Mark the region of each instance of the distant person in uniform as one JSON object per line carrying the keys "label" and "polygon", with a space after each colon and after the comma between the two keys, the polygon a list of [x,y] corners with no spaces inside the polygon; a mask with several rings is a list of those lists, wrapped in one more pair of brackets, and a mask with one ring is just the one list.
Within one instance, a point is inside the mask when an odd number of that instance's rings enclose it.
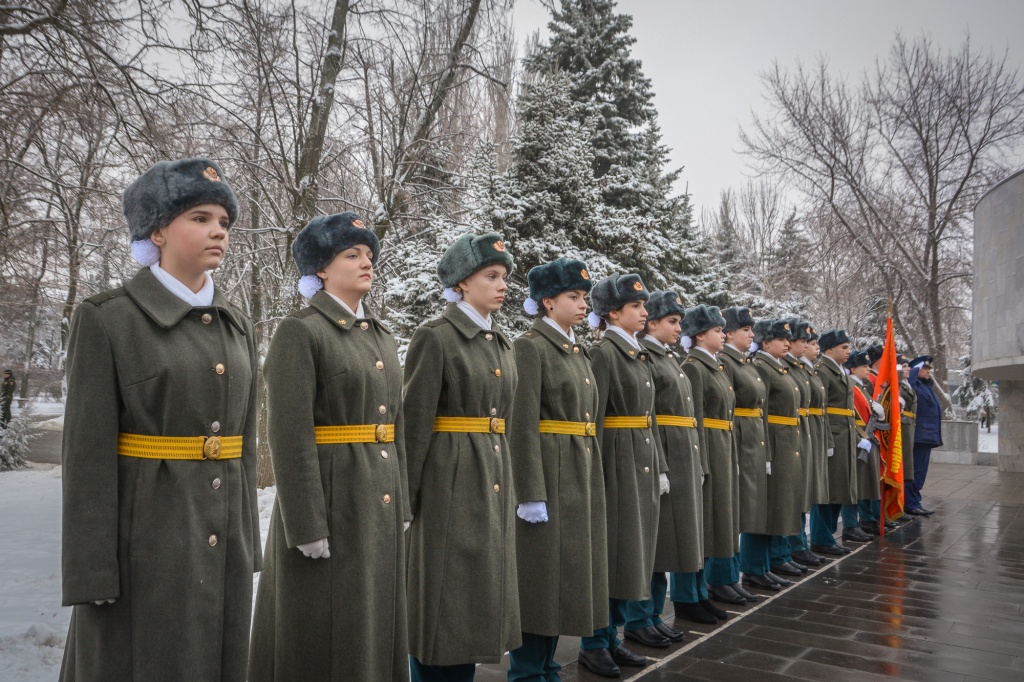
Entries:
{"label": "distant person in uniform", "polygon": [[16,386],[16,382],[12,370],[8,369],[3,371],[2,396],[0,396],[0,429],[6,429],[12,417],[11,410]]}
{"label": "distant person in uniform", "polygon": [[921,492],[927,475],[932,449],[942,445],[941,431],[942,409],[940,402],[934,391],[931,373],[933,357],[925,354],[912,361],[909,381],[917,396],[917,404],[913,451],[913,481],[906,481],[906,513],[916,516],[928,516],[934,512],[922,506]]}

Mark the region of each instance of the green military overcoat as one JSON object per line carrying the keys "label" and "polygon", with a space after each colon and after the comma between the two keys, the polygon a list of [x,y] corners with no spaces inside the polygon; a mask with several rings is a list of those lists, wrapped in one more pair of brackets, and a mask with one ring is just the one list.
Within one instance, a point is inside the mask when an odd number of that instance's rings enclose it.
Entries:
{"label": "green military overcoat", "polygon": [[[858,443],[861,438],[867,438],[872,440],[872,447],[865,462],[860,456],[859,451],[856,465],[858,497],[859,500],[880,500],[880,481],[881,469],[880,448],[871,437],[875,434],[867,433],[865,421],[865,427],[856,426]],[[861,383],[851,377],[855,390],[861,391],[870,406],[872,400],[872,393],[870,385],[866,382]]]}
{"label": "green military overcoat", "polygon": [[826,401],[826,391],[818,366],[803,362],[809,374],[811,393],[810,410],[815,411],[820,411],[820,414],[811,414],[809,420],[811,439],[811,447],[810,451],[812,476],[811,494],[810,501],[811,505],[827,503],[829,498],[828,485],[828,420],[825,413]]}
{"label": "green military overcoat", "polygon": [[[914,464],[913,447],[916,418],[916,414],[918,399],[916,391],[910,386],[909,381],[901,379],[899,394],[904,400],[904,404],[902,408],[901,425],[902,458],[903,474],[904,481],[914,480]],[[906,413],[915,414],[915,417],[909,417]]]}
{"label": "green military overcoat", "polygon": [[705,418],[732,422],[735,403],[733,387],[722,363],[700,348],[695,347],[688,354],[681,367],[690,381],[694,398],[694,414],[698,424],[699,446],[705,478],[703,485],[704,552],[707,557],[732,558],[738,550],[738,540],[740,525],[738,456],[733,431],[703,427]]}
{"label": "green military overcoat", "polygon": [[[758,351],[754,358],[754,364],[766,386],[765,417],[768,448],[771,465],[769,488],[767,535],[789,536],[800,534],[802,506],[805,492],[803,454],[804,443],[799,420],[799,410],[801,398],[800,388],[791,371],[778,360],[763,351]],[[798,420],[796,425],[771,423],[772,416]]]}
{"label": "green military overcoat", "polygon": [[[253,573],[262,566],[256,492],[256,351],[252,323],[216,290],[211,307],[193,307],[172,294],[145,268],[122,287],[89,298],[77,308],[72,323],[67,364],[68,393],[63,440],[63,605],[74,606],[60,679],[90,681],[245,680],[249,647]],[[242,457],[216,460],[168,460],[118,456],[118,432],[158,437],[243,436]],[[115,599],[115,603],[95,607],[93,601]]]}
{"label": "green military overcoat", "polygon": [[[703,517],[702,480],[703,470],[699,446],[699,433],[696,427],[671,426],[659,420],[658,430],[660,445],[669,469],[670,492],[661,498],[654,568],[655,572],[695,572],[703,566]],[[677,353],[645,338],[642,342],[647,349],[655,387],[655,410],[658,420],[664,415],[694,418],[694,406],[691,385],[680,365]]]}
{"label": "green military overcoat", "polygon": [[504,653],[521,645],[515,538],[516,503],[507,433],[434,432],[435,417],[455,417],[509,419],[517,382],[516,364],[510,341],[499,329],[483,330],[454,304],[448,304],[441,317],[423,324],[414,334],[406,358],[404,412],[410,504],[414,519],[408,533],[408,601],[410,653],[426,666],[499,662]]}
{"label": "green military overcoat", "polygon": [[800,451],[804,485],[801,512],[810,512],[812,491],[814,483],[814,469],[813,442],[810,421],[809,409],[812,397],[812,389],[810,381],[811,373],[800,359],[788,354],[780,360],[780,364],[788,370],[790,377],[798,387],[800,391],[800,424],[801,444]]}
{"label": "green military overcoat", "polygon": [[[856,456],[856,436],[854,416],[830,414],[826,414],[829,427],[827,433],[827,448],[833,451],[832,456],[827,457],[828,471],[828,502],[832,504],[852,504],[857,501]],[[852,381],[833,359],[823,354],[819,359],[816,365],[826,390],[826,409],[830,407],[854,413]]]}
{"label": "green military overcoat", "polygon": [[535,524],[516,518],[516,537],[521,625],[524,632],[547,636],[562,635],[588,636],[607,625],[608,613],[606,508],[603,472],[596,432],[589,436],[539,433],[540,420],[593,423],[598,410],[598,391],[588,351],[542,320],[536,320],[530,329],[513,343],[517,368],[521,368],[508,433],[517,503],[545,501],[549,521]]}
{"label": "green military overcoat", "polygon": [[648,352],[636,350],[625,338],[609,330],[593,348],[593,369],[599,390],[599,402],[596,422],[601,451],[606,493],[609,577],[609,597],[634,601],[648,598],[657,539],[660,501],[659,474],[668,471],[658,444],[658,431],[654,425],[648,428],[604,428],[605,417],[654,417],[654,387]]}
{"label": "green military overcoat", "polygon": [[[273,337],[264,366],[269,412],[268,433],[278,488],[255,605],[249,681],[309,679],[407,680],[408,660],[403,522],[412,517],[408,510],[404,442],[401,417],[402,371],[393,334],[367,310],[365,319],[358,319],[322,290],[313,296],[308,307],[282,320]],[[397,424],[394,442],[316,444],[315,427]],[[296,546],[329,537],[330,558],[306,558]]]}
{"label": "green military overcoat", "polygon": [[[737,449],[740,473],[739,482],[740,532],[767,534],[768,504],[768,478],[766,464],[768,457],[764,417],[741,416],[737,415],[734,422],[734,436]],[[734,408],[764,410],[766,390],[763,380],[747,355],[727,345],[718,356],[732,382],[736,403]]]}

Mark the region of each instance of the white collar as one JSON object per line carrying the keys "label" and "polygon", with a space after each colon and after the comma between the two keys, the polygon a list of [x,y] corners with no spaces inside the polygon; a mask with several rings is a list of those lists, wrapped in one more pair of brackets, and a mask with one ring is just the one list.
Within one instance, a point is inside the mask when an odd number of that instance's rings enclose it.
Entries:
{"label": "white collar", "polygon": [[717,362],[717,356],[713,353],[704,347],[695,345],[693,348],[704,352]]}
{"label": "white collar", "polygon": [[161,268],[157,262],[150,266],[150,270],[161,284],[171,293],[193,307],[208,307],[212,305],[214,294],[214,284],[209,274],[205,272],[205,281],[199,292],[193,292],[182,282]]}
{"label": "white collar", "polygon": [[652,342],[664,350],[668,350],[668,347],[663,343],[653,336],[647,333],[644,338],[649,341]]}
{"label": "white collar", "polygon": [[813,369],[814,366],[812,362],[805,357],[800,358],[800,360],[810,368]]}
{"label": "white collar", "polygon": [[355,311],[353,311],[341,298],[325,290],[325,292],[348,312],[358,319],[365,318],[365,313],[361,299]]}
{"label": "white collar", "polygon": [[461,300],[456,303],[457,307],[461,310],[475,323],[483,329],[488,330],[492,330],[492,321],[490,315],[485,318],[471,305],[463,300]]}
{"label": "white collar", "polygon": [[547,316],[543,316],[543,321],[566,337],[571,343],[575,344],[576,342],[575,336],[571,327],[567,335],[563,328],[556,322]]}
{"label": "white collar", "polygon": [[862,380],[856,376],[851,373],[850,374],[851,378],[855,381],[856,381],[858,385],[863,386],[864,384],[863,380]]}
{"label": "white collar", "polygon": [[607,329],[618,334],[629,342],[631,346],[638,350],[643,350],[640,344],[637,340],[635,334],[631,334],[622,328],[616,325],[609,324]]}

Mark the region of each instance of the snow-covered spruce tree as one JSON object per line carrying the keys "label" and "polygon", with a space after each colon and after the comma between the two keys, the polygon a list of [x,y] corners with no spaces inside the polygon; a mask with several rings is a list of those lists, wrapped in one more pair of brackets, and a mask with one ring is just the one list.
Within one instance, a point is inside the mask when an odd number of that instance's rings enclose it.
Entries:
{"label": "snow-covered spruce tree", "polygon": [[[708,280],[698,239],[692,225],[692,212],[687,195],[673,195],[673,185],[681,170],[665,171],[669,151],[662,143],[650,80],[644,76],[641,62],[630,55],[635,38],[628,34],[633,22],[630,16],[616,13],[614,0],[562,0],[549,25],[551,40],[526,58],[526,67],[532,73],[561,72],[569,77],[569,97],[579,105],[572,110],[579,121],[593,127],[590,137],[592,172],[600,187],[603,205],[628,212],[633,218],[630,228],[639,239],[635,250],[615,252],[625,268],[641,273],[650,288],[674,287],[692,299],[696,293],[720,292],[722,285]],[[600,244],[588,244],[597,251],[602,250]]]}
{"label": "snow-covered spruce tree", "polygon": [[21,410],[8,424],[6,429],[0,429],[0,471],[18,468],[25,466],[30,448],[30,441],[38,436],[32,432],[31,423],[31,411],[27,408]]}

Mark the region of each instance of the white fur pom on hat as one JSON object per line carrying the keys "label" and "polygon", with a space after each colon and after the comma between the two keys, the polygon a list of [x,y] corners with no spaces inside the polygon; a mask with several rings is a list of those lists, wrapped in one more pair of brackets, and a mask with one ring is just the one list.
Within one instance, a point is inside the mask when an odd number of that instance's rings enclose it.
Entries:
{"label": "white fur pom on hat", "polygon": [[148,236],[147,238],[136,240],[131,242],[131,252],[134,259],[142,266],[147,267],[160,262],[160,250]]}
{"label": "white fur pom on hat", "polygon": [[298,284],[299,293],[306,298],[310,298],[323,288],[322,280],[316,275],[306,275],[301,277],[300,278]]}
{"label": "white fur pom on hat", "polygon": [[602,321],[602,318],[592,311],[588,315],[587,319],[591,328],[595,329],[599,329]]}
{"label": "white fur pom on hat", "polygon": [[462,300],[463,298],[462,294],[456,291],[451,287],[446,287],[442,293],[443,297],[449,302],[456,303]]}
{"label": "white fur pom on hat", "polygon": [[523,308],[527,314],[532,315],[537,315],[540,309],[537,301],[529,297],[524,300],[523,304]]}

